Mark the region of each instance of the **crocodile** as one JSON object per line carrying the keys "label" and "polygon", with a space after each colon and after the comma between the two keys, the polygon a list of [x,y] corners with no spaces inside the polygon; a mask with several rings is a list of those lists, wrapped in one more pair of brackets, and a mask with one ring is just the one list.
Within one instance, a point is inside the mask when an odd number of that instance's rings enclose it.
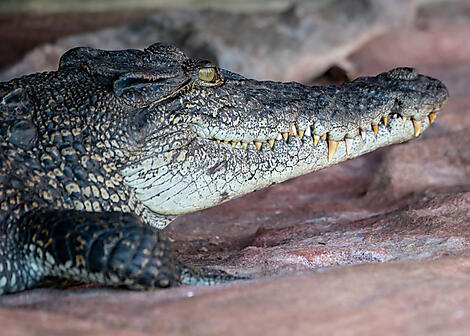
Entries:
{"label": "crocodile", "polygon": [[439,80],[420,74],[413,68],[397,68],[373,77],[362,77],[340,85],[316,86],[249,79],[219,67],[207,60],[189,58],[177,48],[164,43],[156,43],[143,50],[134,49],[111,51],[82,47],[71,49],[62,56],[57,71],[38,73],[0,83],[0,293],[13,293],[52,282],[88,282],[133,289],[162,288],[180,284],[210,284],[244,278],[220,270],[186,265],[173,254],[169,238],[161,230],[178,216],[214,206],[258,189],[353,158],[381,147],[414,139],[429,127],[448,98],[448,90]]}

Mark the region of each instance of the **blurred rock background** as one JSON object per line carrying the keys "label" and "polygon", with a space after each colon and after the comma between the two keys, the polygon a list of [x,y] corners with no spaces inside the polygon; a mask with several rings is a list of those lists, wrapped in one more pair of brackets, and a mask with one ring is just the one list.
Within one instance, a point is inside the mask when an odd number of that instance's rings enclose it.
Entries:
{"label": "blurred rock background", "polygon": [[184,0],[162,1],[24,1],[2,0],[0,4],[0,81],[28,73],[55,69],[60,55],[72,46],[85,45],[106,49],[141,48],[160,40],[176,44],[195,57],[210,58],[223,67],[260,79],[293,80],[311,84],[332,84],[365,75],[374,75],[397,66],[414,66],[421,72],[442,79],[451,93],[450,101],[430,129],[420,139],[380,150],[351,161],[259,191],[217,207],[179,218],[167,230],[175,241],[175,249],[182,259],[193,264],[211,266],[254,276],[256,280],[211,287],[181,287],[168,290],[140,293],[92,287],[65,290],[37,289],[0,298],[0,322],[7,335],[80,335],[87,332],[97,335],[242,335],[258,335],[263,332],[275,335],[377,335],[467,335],[470,325],[470,146],[470,1],[357,0],[287,1],[198,1]]}

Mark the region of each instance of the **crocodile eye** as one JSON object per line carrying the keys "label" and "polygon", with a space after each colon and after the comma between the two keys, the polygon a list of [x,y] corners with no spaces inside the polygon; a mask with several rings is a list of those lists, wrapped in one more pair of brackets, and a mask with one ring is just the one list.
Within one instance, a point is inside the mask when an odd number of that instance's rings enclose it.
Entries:
{"label": "crocodile eye", "polygon": [[205,68],[201,68],[198,72],[198,78],[206,82],[212,83],[216,82],[217,78],[217,72],[215,68],[213,67],[209,67]]}

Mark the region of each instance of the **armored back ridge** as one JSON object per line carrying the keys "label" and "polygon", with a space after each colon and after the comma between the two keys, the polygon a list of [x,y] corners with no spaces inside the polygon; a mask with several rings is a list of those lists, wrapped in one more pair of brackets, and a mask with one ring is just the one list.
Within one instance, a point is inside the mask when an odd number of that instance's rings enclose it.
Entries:
{"label": "armored back ridge", "polygon": [[62,57],[58,71],[31,75],[0,84],[0,220],[2,231],[0,239],[0,293],[19,291],[38,285],[45,279],[55,278],[143,289],[168,286],[180,283],[214,283],[238,278],[220,271],[190,267],[174,259],[167,237],[157,229],[168,225],[176,216],[213,206],[266,186],[356,157],[380,147],[409,140],[421,134],[432,122],[447,99],[448,92],[441,82],[417,73],[414,69],[400,68],[372,77],[366,77],[338,86],[310,87],[295,83],[284,83],[252,80],[217,67],[209,61],[189,59],[178,49],[164,44],[155,44],[144,50],[103,51],[89,48],[73,48]]}

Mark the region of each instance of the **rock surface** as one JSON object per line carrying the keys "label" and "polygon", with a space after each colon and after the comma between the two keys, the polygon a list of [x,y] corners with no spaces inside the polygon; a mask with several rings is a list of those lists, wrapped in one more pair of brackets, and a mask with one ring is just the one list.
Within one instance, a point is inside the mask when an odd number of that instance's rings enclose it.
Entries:
{"label": "rock surface", "polygon": [[289,80],[304,81],[319,74],[331,65],[342,62],[354,49],[391,28],[405,24],[411,20],[414,14],[415,6],[411,0],[397,0],[393,2],[386,0],[359,1],[335,0],[318,9],[307,9],[299,5],[291,8],[284,12],[238,13],[215,11],[164,11],[121,27],[105,29],[97,32],[63,38],[55,43],[39,47],[27,55],[24,60],[0,74],[0,82],[29,73],[57,69],[59,58],[67,50],[78,45],[106,49],[145,48],[157,41],[165,41],[176,45],[193,57],[200,57],[215,61],[222,67],[256,79]]}
{"label": "rock surface", "polygon": [[[0,39],[2,42],[0,45],[0,69],[4,70],[9,65],[17,62],[28,52],[32,49],[46,43],[52,43],[59,38],[73,34],[82,34],[85,32],[92,31],[135,21],[140,18],[148,16],[151,12],[148,10],[140,10],[117,12],[104,12],[88,13],[79,12],[42,14],[30,13],[14,13],[2,12],[1,6],[2,4],[0,1]],[[56,59],[48,60],[55,64]]]}
{"label": "rock surface", "polygon": [[466,335],[470,327],[470,262],[468,258],[444,257],[436,261],[361,265],[334,269],[327,272],[305,274],[260,281],[242,282],[211,288],[178,288],[173,290],[144,293],[131,293],[109,290],[71,290],[67,291],[39,290],[3,298],[0,310],[0,321],[3,330],[13,331],[10,335],[82,335],[86,334],[103,335],[259,335],[261,331],[274,335],[377,335],[378,330],[383,335]]}
{"label": "rock surface", "polygon": [[80,335],[87,333],[98,335],[259,335],[261,331],[274,335],[377,335],[378,331],[385,335],[466,335],[470,327],[470,139],[470,48],[468,44],[470,28],[470,6],[463,3],[444,8],[438,4],[420,9],[415,25],[393,30],[361,47],[348,60],[357,74],[373,74],[398,65],[417,66],[420,71],[443,79],[450,89],[451,99],[434,124],[422,137],[411,142],[383,149],[354,160],[262,190],[214,208],[182,217],[168,228],[180,257],[188,262],[222,268],[232,272],[254,275],[255,279],[211,287],[186,286],[167,290],[140,293],[99,288],[78,288],[66,290],[37,289],[0,298],[0,323],[9,335]]}

